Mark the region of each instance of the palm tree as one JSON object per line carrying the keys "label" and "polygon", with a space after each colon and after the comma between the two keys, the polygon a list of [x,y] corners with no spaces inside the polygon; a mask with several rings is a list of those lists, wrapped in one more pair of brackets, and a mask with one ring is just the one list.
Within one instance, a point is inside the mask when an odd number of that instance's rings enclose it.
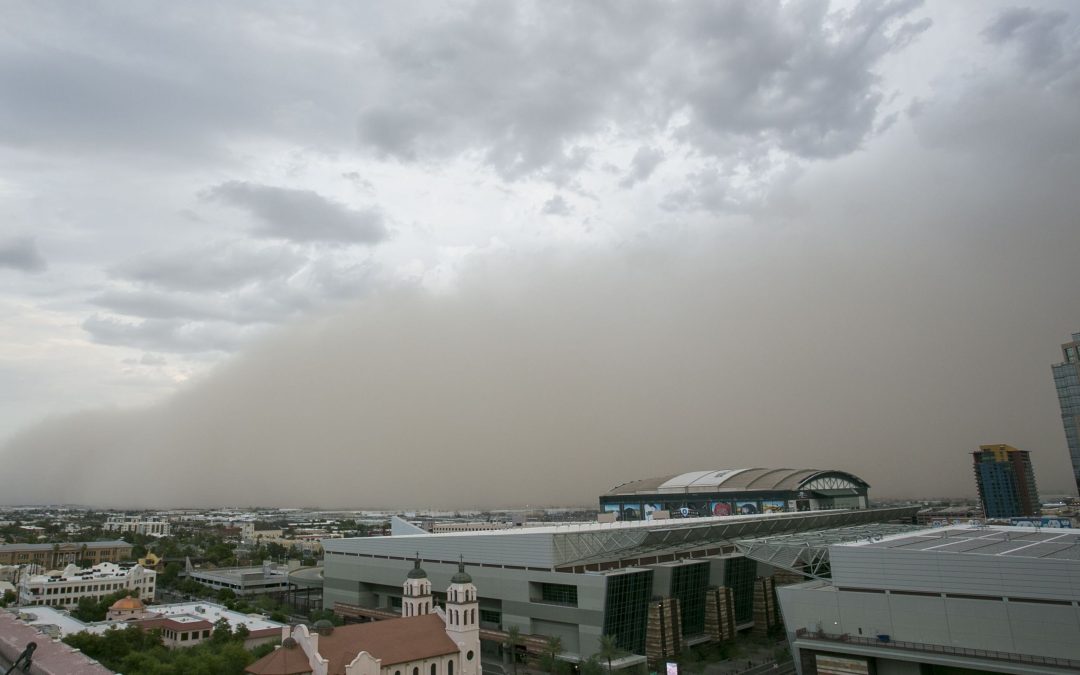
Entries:
{"label": "palm tree", "polygon": [[517,647],[522,644],[522,640],[520,632],[520,628],[516,625],[512,625],[507,630],[507,636],[504,644],[506,648],[510,653],[513,675],[517,675]]}
{"label": "palm tree", "polygon": [[550,671],[553,675],[557,675],[559,669],[558,664],[557,656],[563,652],[563,647],[561,637],[557,636],[549,636],[544,647],[544,652],[549,662]]}
{"label": "palm tree", "polygon": [[600,657],[607,661],[609,675],[612,670],[612,660],[619,655],[621,651],[616,642],[616,636],[612,635],[602,635],[599,639],[599,643],[600,647],[598,651]]}

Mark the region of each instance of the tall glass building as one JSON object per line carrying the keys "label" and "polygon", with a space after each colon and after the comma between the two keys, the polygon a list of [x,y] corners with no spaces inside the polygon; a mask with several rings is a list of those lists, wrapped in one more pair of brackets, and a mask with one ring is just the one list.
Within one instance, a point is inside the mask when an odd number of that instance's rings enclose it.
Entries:
{"label": "tall glass building", "polygon": [[973,453],[975,475],[980,499],[986,518],[1028,517],[1041,515],[1041,507],[1029,453],[1005,444],[983,445]]}
{"label": "tall glass building", "polygon": [[1080,333],[1073,333],[1072,341],[1061,345],[1064,362],[1052,366],[1053,375],[1061,410],[1066,439],[1078,492],[1080,492]]}

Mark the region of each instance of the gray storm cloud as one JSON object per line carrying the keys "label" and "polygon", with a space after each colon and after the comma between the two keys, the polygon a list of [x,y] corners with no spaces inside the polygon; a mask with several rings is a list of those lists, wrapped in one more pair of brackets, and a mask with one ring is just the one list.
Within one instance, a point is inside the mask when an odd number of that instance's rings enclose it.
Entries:
{"label": "gray storm cloud", "polygon": [[[263,37],[264,21],[202,21],[193,5],[125,6],[121,15],[42,4],[5,10],[73,21],[77,30],[26,31],[35,42],[4,47],[0,78],[12,103],[0,110],[0,143],[69,158],[133,156],[166,156],[170,167],[205,165],[176,192],[203,189],[201,204],[228,228],[199,221],[201,248],[154,240],[148,253],[126,242],[141,229],[130,223],[102,240],[101,251],[127,243],[126,262],[95,257],[110,282],[86,297],[89,315],[65,314],[96,343],[183,356],[232,351],[232,358],[161,402],[142,408],[88,410],[25,427],[0,446],[0,502],[73,502],[120,506],[247,504],[413,508],[582,503],[623,480],[688,470],[762,465],[843,468],[867,478],[878,497],[972,494],[969,452],[980,443],[1006,442],[1031,451],[1043,494],[1072,490],[1051,370],[1059,343],[1080,328],[1080,226],[1079,42],[1070,12],[1010,9],[970,28],[989,49],[987,59],[932,79],[912,100],[880,76],[931,24],[906,0],[828,11],[825,3],[753,3],[470,5],[431,16],[418,4],[397,20],[390,13],[332,20],[302,44]],[[545,181],[529,211],[561,231],[612,228],[612,247],[561,247],[558,240],[500,250],[486,236],[432,241],[475,251],[451,290],[434,294],[377,281],[383,264],[394,270],[412,249],[385,260],[331,255],[349,246],[376,254],[395,245],[385,221],[406,222],[374,197],[367,208],[323,186],[231,167],[226,140],[278,139],[313,148],[355,147],[408,169],[470,155],[509,186]],[[89,238],[71,238],[67,224],[42,242],[51,273],[34,243],[23,237],[0,253],[5,281],[47,280],[71,267]],[[627,133],[638,153],[609,173],[627,199],[595,210],[580,175],[605,161],[605,133]],[[9,367],[13,408],[35,387],[52,395],[62,385]],[[57,191],[27,200],[26,222],[36,222]],[[122,35],[141,35],[119,58],[100,48]],[[500,221],[507,211],[480,209],[478,220]],[[635,210],[640,192],[662,208]],[[112,196],[125,213],[140,200]],[[272,35],[297,35],[287,19]],[[171,183],[167,174],[131,186]],[[83,212],[76,200],[57,213]],[[146,46],[176,44],[164,55]],[[109,222],[107,209],[86,222]],[[421,227],[439,229],[439,213]],[[187,196],[166,203],[191,208]]]}
{"label": "gray storm cloud", "polygon": [[[290,325],[163,403],[146,409],[87,412],[48,421],[17,436],[3,449],[5,502],[56,501],[119,505],[236,504],[451,507],[592,502],[597,494],[624,480],[684,470],[758,465],[840,467],[867,478],[877,496],[971,494],[968,452],[979,443],[1007,442],[1033,451],[1043,492],[1064,491],[1069,474],[1049,365],[1080,315],[1074,263],[1080,240],[1074,221],[1076,195],[1063,192],[1069,179],[1048,172],[1042,185],[1019,185],[1016,172],[932,192],[945,165],[928,152],[920,172],[881,173],[859,163],[807,182],[785,207],[802,218],[789,226],[782,208],[769,226],[645,243],[616,253],[476,258],[454,291],[441,295],[404,291],[380,293],[339,313]],[[820,184],[846,185],[845,197],[823,199]]]}

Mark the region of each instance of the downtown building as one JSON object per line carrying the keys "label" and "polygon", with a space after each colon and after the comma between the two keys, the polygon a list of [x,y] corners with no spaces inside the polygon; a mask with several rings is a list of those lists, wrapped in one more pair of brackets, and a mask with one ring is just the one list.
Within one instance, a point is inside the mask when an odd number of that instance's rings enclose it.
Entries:
{"label": "downtown building", "polygon": [[986,519],[1005,519],[1019,517],[1032,517],[1041,515],[1041,507],[1029,452],[1004,444],[983,445],[973,453],[974,470],[980,502]]}
{"label": "downtown building", "polygon": [[132,533],[156,537],[165,537],[171,535],[171,524],[165,519],[153,517],[147,518],[140,516],[129,516],[119,515],[109,517],[103,525],[102,529],[109,532],[126,533]]}
{"label": "downtown building", "polygon": [[1054,382],[1059,401],[1062,419],[1076,487],[1080,493],[1080,333],[1073,333],[1071,341],[1061,345],[1063,361],[1052,366]]}
{"label": "downtown building", "polygon": [[[752,630],[764,633],[780,624],[774,593],[776,567],[743,555],[739,542],[757,537],[838,527],[867,526],[899,519],[910,522],[917,507],[885,509],[861,509],[588,523],[469,532],[430,534],[396,518],[393,536],[324,540],[323,606],[348,620],[376,620],[400,616],[403,599],[400,581],[418,558],[436,588],[446,587],[463,561],[477,585],[480,635],[484,654],[501,656],[508,628],[517,627],[523,638],[523,651],[540,654],[549,636],[561,638],[565,659],[577,662],[598,652],[600,636],[612,636],[628,655],[619,666],[648,661],[656,665],[695,644],[732,639],[737,631]],[[447,598],[434,592],[432,601],[443,606]],[[793,575],[780,569],[790,582]]]}

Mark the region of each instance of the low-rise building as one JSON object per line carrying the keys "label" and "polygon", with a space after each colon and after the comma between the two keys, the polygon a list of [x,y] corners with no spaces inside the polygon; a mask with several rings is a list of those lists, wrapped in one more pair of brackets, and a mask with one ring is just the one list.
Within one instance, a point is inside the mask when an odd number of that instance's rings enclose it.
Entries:
{"label": "low-rise building", "polygon": [[187,570],[187,576],[193,580],[215,589],[229,589],[239,596],[250,596],[288,591],[289,586],[288,575],[289,570],[270,561],[266,561],[260,566],[223,568],[208,570],[191,568]]}
{"label": "low-rise building", "polygon": [[83,622],[58,609],[50,607],[31,607],[14,610],[19,619],[52,637],[61,638],[80,632],[102,634],[114,628],[134,624],[145,630],[161,629],[163,645],[170,648],[194,646],[211,636],[217,622],[223,619],[235,633],[242,625],[248,632],[244,645],[247,650],[264,643],[278,643],[284,624],[266,619],[258,614],[241,614],[216,603],[198,602],[143,606],[135,598],[126,598],[111,606],[109,614],[110,620],[90,623]]}
{"label": "low-rise building", "polygon": [[[245,614],[231,610],[219,604],[204,602],[189,602],[152,606],[153,618],[169,620],[177,623],[169,630],[180,627],[175,637],[171,638],[176,644],[166,642],[166,646],[192,646],[207,637],[200,634],[198,638],[189,634],[188,640],[184,640],[182,633],[186,631],[190,633],[197,629],[205,630],[200,622],[205,622],[213,626],[223,618],[234,632],[242,626],[247,630],[248,635],[244,642],[246,650],[262,644],[280,641],[282,628],[288,628],[284,624],[267,619],[257,614]],[[170,639],[165,636],[163,630],[163,640]]]}
{"label": "low-rise building", "polygon": [[102,563],[85,569],[70,564],[61,571],[53,571],[38,575],[25,575],[19,579],[19,603],[25,605],[41,605],[66,608],[73,608],[78,605],[79,600],[86,597],[98,599],[121,590],[135,591],[142,601],[153,601],[155,594],[156,571],[146,569],[135,563]]}
{"label": "low-rise building", "polygon": [[0,565],[14,565],[37,564],[46,569],[55,569],[85,559],[93,563],[118,562],[131,558],[132,545],[120,539],[110,541],[19,544],[0,544]]}

